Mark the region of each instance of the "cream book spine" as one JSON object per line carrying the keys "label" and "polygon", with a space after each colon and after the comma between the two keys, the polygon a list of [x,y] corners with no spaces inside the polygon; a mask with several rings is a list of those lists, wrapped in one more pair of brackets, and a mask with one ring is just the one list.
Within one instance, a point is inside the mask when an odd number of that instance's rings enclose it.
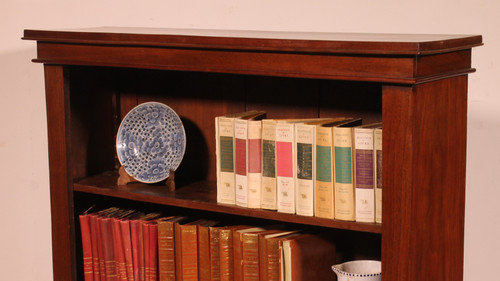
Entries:
{"label": "cream book spine", "polygon": [[216,155],[217,177],[217,202],[227,204],[235,204],[235,184],[234,161],[234,119],[225,117],[216,117],[215,121],[216,125]]}
{"label": "cream book spine", "polygon": [[247,169],[248,149],[247,145],[248,135],[248,125],[247,120],[239,119],[234,119],[235,153],[235,184],[236,186],[235,191],[236,205],[243,207],[248,207],[248,184]]}
{"label": "cream book spine", "polygon": [[247,154],[248,163],[247,168],[248,189],[248,193],[247,208],[261,208],[262,165],[262,120],[247,120],[248,131]]}
{"label": "cream book spine", "polygon": [[278,122],[276,126],[276,152],[277,198],[277,211],[291,214],[295,213],[295,187],[294,178],[295,170],[294,159],[295,151],[293,142],[294,142],[294,123],[282,123]]}
{"label": "cream book spine", "polygon": [[277,210],[276,176],[276,120],[264,119],[262,122],[262,179],[261,202],[261,208],[271,210]]}
{"label": "cream book spine", "polygon": [[333,154],[333,127],[320,127],[322,126],[316,128],[316,177],[314,202],[315,210],[315,216],[323,218],[334,219],[334,197],[335,193],[333,179],[334,181],[333,162],[334,159]]}
{"label": "cream book spine", "polygon": [[316,129],[316,125],[300,124],[295,124],[294,128],[295,130],[295,149],[296,153],[295,164],[296,169],[295,178],[295,184],[296,214],[306,216],[314,216],[314,197],[315,171]]}
{"label": "cream book spine", "polygon": [[359,222],[375,222],[375,201],[374,180],[375,176],[374,169],[374,128],[361,128],[357,127],[354,128],[355,168],[355,175],[354,179],[355,185],[355,199],[356,221]]}
{"label": "cream book spine", "polygon": [[375,170],[374,168],[376,174],[375,179],[375,219],[376,223],[382,223],[382,164],[382,128],[376,128],[374,131],[374,150],[375,148],[374,154],[375,158],[374,160]]}
{"label": "cream book spine", "polygon": [[334,178],[335,200],[334,207],[335,205],[335,218],[340,220],[351,221],[355,221],[354,196],[353,171],[353,137],[352,139],[353,129],[349,127],[333,127],[334,161]]}

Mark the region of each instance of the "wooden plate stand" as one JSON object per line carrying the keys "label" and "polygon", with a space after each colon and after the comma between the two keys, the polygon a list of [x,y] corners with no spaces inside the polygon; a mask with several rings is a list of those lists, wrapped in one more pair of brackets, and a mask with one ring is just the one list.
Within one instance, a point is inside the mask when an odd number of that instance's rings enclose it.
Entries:
{"label": "wooden plate stand", "polygon": [[[129,183],[136,183],[140,182],[128,174],[125,170],[123,166],[120,166],[119,170],[119,176],[117,182],[117,186],[126,185]],[[170,170],[170,176],[165,180],[165,184],[167,187],[169,191],[175,191],[175,172],[174,170]]]}

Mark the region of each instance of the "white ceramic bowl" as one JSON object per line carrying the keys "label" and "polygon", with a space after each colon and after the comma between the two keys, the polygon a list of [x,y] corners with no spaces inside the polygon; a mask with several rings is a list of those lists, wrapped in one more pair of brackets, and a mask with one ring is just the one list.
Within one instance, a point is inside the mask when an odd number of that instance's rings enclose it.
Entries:
{"label": "white ceramic bowl", "polygon": [[340,264],[334,265],[332,266],[332,270],[336,273],[338,281],[381,281],[381,262],[372,260],[358,260],[356,261],[351,261]]}

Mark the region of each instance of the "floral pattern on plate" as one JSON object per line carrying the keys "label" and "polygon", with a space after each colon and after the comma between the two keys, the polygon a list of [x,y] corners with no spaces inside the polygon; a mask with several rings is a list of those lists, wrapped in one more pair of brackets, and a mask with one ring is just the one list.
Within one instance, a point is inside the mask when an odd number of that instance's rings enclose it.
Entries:
{"label": "floral pattern on plate", "polygon": [[171,170],[176,170],[180,164],[184,155],[186,144],[186,138],[184,128],[180,118],[171,108],[164,104],[156,102],[148,102],[139,105],[132,109],[125,117],[121,123],[117,134],[116,147],[119,160],[127,173],[138,181],[146,183],[155,183],[168,178]]}

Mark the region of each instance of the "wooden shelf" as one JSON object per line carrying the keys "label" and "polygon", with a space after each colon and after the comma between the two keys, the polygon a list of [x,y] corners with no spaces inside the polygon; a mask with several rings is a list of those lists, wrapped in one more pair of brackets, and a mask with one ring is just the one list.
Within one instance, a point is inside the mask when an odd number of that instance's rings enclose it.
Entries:
{"label": "wooden shelf", "polygon": [[259,209],[252,209],[229,205],[221,204],[216,202],[216,183],[213,181],[204,181],[195,183],[180,187],[174,191],[170,191],[164,186],[135,183],[119,186],[116,185],[118,174],[115,172],[107,172],[99,175],[79,180],[74,183],[74,191],[82,192],[138,201],[192,209],[266,219],[278,221],[309,225],[366,232],[375,233],[382,233],[382,228],[381,224],[369,223],[360,223],[303,216],[281,213],[274,211]]}

